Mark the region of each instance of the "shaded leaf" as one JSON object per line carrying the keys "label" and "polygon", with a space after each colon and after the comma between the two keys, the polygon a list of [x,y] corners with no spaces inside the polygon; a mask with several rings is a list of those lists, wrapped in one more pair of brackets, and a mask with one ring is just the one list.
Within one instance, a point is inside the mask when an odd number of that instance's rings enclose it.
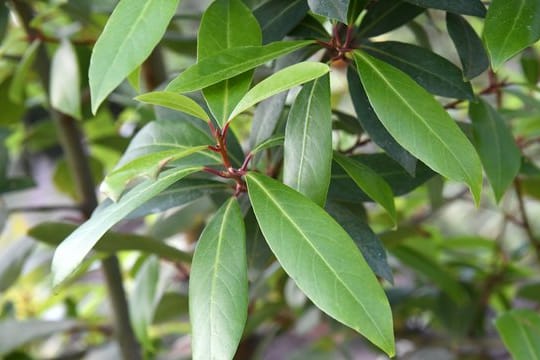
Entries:
{"label": "shaded leaf", "polygon": [[[171,246],[150,237],[133,234],[127,234],[112,232],[106,232],[103,236],[103,240],[96,243],[94,250],[106,253],[115,253],[121,251],[140,251],[144,253],[154,254],[162,258],[175,262],[191,262],[191,256]],[[78,228],[73,224],[54,222],[43,222],[30,229],[27,234],[40,242],[53,246],[57,246],[66,238]]]}
{"label": "shaded leaf", "polygon": [[132,180],[137,179],[141,179],[145,178],[156,179],[161,171],[165,168],[168,163],[178,160],[208,148],[207,144],[195,147],[189,147],[181,149],[164,150],[143,155],[114,170],[107,175],[100,187],[100,191],[104,193],[114,201],[118,201],[122,193]]}
{"label": "shaded leaf", "polygon": [[495,326],[505,344],[512,356],[513,360],[536,360],[540,359],[540,317],[537,312],[529,309],[514,309],[500,315],[495,321]]}
{"label": "shaded leaf", "polygon": [[256,219],[253,209],[250,209],[244,219],[246,228],[246,249],[248,268],[248,274],[250,281],[254,281],[259,278],[274,258],[272,253],[266,242]]}
{"label": "shaded leaf", "polygon": [[355,23],[361,13],[369,2],[368,0],[351,0],[349,6],[349,8],[347,14],[347,24],[351,25]]}
{"label": "shaded leaf", "polygon": [[280,146],[284,144],[285,137],[282,135],[278,134],[271,137],[265,140],[259,144],[254,148],[251,150],[251,154],[255,155],[257,153],[272,147]]}
{"label": "shaded leaf", "polygon": [[305,0],[271,0],[265,2],[254,10],[253,14],[257,19],[261,27],[263,35],[263,43],[266,44],[270,42],[280,40],[292,30],[304,18],[308,10],[308,6]]}
{"label": "shaded leaf", "polygon": [[429,8],[439,9],[454,13],[482,17],[486,16],[486,10],[481,0],[404,0],[414,5]]}
{"label": "shaded leaf", "polygon": [[448,60],[427,49],[415,45],[392,41],[385,42],[376,42],[362,45],[362,48],[375,57],[386,62],[399,69],[411,77],[420,85],[433,94],[453,98],[472,100],[474,99],[472,88],[469,82],[464,81],[462,71]]}
{"label": "shaded leaf", "polygon": [[387,255],[382,243],[368,225],[362,218],[344,206],[336,202],[327,202],[325,208],[328,212],[344,229],[354,241],[368,264],[374,273],[393,284],[393,275],[387,260]]}
{"label": "shaded leaf", "polygon": [[246,46],[228,49],[224,50],[189,67],[176,78],[168,85],[166,90],[175,92],[184,93],[198,90],[243,73],[278,57],[299,49],[313,43],[313,41],[286,41],[282,42],[276,42],[263,46]]}
{"label": "shaded leaf", "polygon": [[322,310],[339,321],[356,330],[391,356],[395,353],[391,311],[384,292],[354,243],[346,232],[321,208],[304,196],[279,182],[260,174],[249,172],[246,177],[250,199],[256,216],[262,231],[270,247],[285,270],[295,281],[300,289]]}
{"label": "shaded leaf", "polygon": [[92,111],[95,115],[99,106],[112,91],[134,70],[146,59],[163,36],[168,25],[176,10],[179,0],[122,0],[117,5],[108,20],[106,25],[94,46],[91,58],[89,72],[89,81],[91,93]]}
{"label": "shaded leaf", "polygon": [[358,117],[358,120],[362,127],[369,135],[373,142],[383,149],[386,153],[400,164],[409,174],[414,175],[417,163],[416,158],[401,146],[390,134],[382,124],[372,107],[362,84],[355,69],[349,68],[347,74],[348,85],[353,105]]}
{"label": "shaded leaf", "polygon": [[207,122],[210,120],[206,113],[195,101],[188,97],[180,94],[164,91],[156,91],[137,96],[135,99],[144,103],[165,107],[186,113]]}
{"label": "shaded leaf", "polygon": [[52,265],[53,284],[56,286],[65,280],[79,265],[88,253],[105,233],[113,226],[129,214],[154,196],[164,190],[177,181],[188,175],[201,170],[201,167],[188,167],[174,169],[164,172],[155,180],[147,180],[134,187],[131,191],[124,195],[120,201],[107,207],[91,218],[79,227],[57,247],[53,258]]}
{"label": "shaded leaf", "polygon": [[69,41],[63,40],[53,56],[51,64],[50,85],[49,93],[52,107],[61,112],[80,120],[81,118],[81,106],[80,83],[79,66],[75,50]]}
{"label": "shaded leaf", "polygon": [[460,303],[469,298],[468,294],[463,287],[453,275],[446,269],[433,260],[422,253],[409,246],[402,245],[389,248],[391,253],[397,257],[400,261],[418,272],[422,275],[430,279],[440,288],[448,294],[455,303]]}
{"label": "shaded leaf", "polygon": [[446,18],[446,24],[448,32],[456,48],[462,65],[465,78],[471,79],[483,73],[489,66],[489,61],[482,42],[473,28],[464,18],[458,15],[450,13],[447,13]]}
{"label": "shaded leaf", "polygon": [[25,95],[24,93],[27,82],[27,77],[30,70],[34,62],[37,55],[38,50],[41,44],[40,40],[34,40],[26,50],[16,69],[12,79],[11,84],[9,88],[9,98],[12,102],[17,103],[21,103],[23,100]]}
{"label": "shaded leaf", "polygon": [[319,20],[317,20],[314,16],[307,14],[303,19],[294,29],[289,32],[289,35],[293,37],[308,38],[326,40],[330,40],[330,35],[324,27]]}
{"label": "shaded leaf", "polygon": [[230,115],[228,121],[232,120],[237,116],[257,103],[271,96],[320,77],[329,72],[328,65],[317,62],[301,62],[282,69],[255,85],[240,101]]}
{"label": "shaded leaf", "polygon": [[193,259],[189,284],[189,304],[190,318],[192,325],[192,346],[194,359],[213,359],[217,358],[232,359],[241,338],[247,317],[248,297],[247,263],[245,245],[245,230],[241,210],[235,198],[230,198],[217,212],[205,228],[199,240]]}
{"label": "shaded leaf", "polygon": [[[402,168],[399,164],[383,153],[377,153],[375,154],[368,154],[356,155],[352,157],[355,161],[361,162],[372,169],[383,178],[390,186],[395,196],[400,196],[410,192],[423,184],[436,174],[421,162],[418,162],[415,174],[413,177]],[[336,200],[356,203],[360,201],[371,201],[368,195],[361,191],[340,166],[332,166],[332,175],[329,193],[329,197]]]}
{"label": "shaded leaf", "polygon": [[312,12],[316,14],[321,15],[333,20],[336,20],[342,23],[347,23],[348,21],[347,17],[349,6],[350,0],[308,0],[308,4]]}
{"label": "shaded leaf", "polygon": [[521,153],[514,139],[510,130],[502,117],[498,112],[482,99],[478,99],[476,103],[470,103],[469,108],[469,115],[472,121],[474,143],[479,154],[485,171],[492,187],[497,201],[500,201],[506,190],[519,172],[521,164]]}
{"label": "shaded leaf", "polygon": [[435,99],[406,75],[399,70],[366,54],[356,51],[354,55],[360,77],[370,101],[380,120],[390,133],[402,146],[427,165],[436,171],[453,180],[466,182],[470,188],[476,203],[480,200],[482,181],[481,163],[474,148],[453,120]]}
{"label": "shaded leaf", "polygon": [[286,126],[284,149],[283,182],[312,200],[321,206],[325,203],[331,175],[332,143],[332,120],[330,98],[330,87],[329,76],[324,76],[305,85],[297,96],[289,114]]}
{"label": "shaded leaf", "polygon": [[[262,39],[261,31],[257,21],[247,6],[239,0],[216,0],[208,7],[203,16],[199,28],[197,45],[198,53],[198,62],[212,57],[223,50],[243,46],[260,46]],[[204,95],[208,105],[218,123],[224,125],[230,113],[250,87],[253,72],[249,71],[211,86],[203,90]]]}
{"label": "shaded leaf", "polygon": [[[56,321],[34,320],[28,320],[22,321],[9,319],[0,322],[0,355],[4,355],[32,341],[52,335],[56,333],[69,331],[79,325],[78,322],[69,320]],[[17,333],[17,337],[13,335]]]}
{"label": "shaded leaf", "polygon": [[497,71],[503,63],[528,46],[534,43],[540,39],[540,3],[536,0],[493,0],[488,10],[484,25],[483,36],[484,43],[490,58],[493,69]]}
{"label": "shaded leaf", "polygon": [[371,37],[379,35],[395,29],[405,24],[413,19],[425,10],[424,8],[412,5],[402,0],[379,0],[370,6],[369,6],[366,14],[363,18],[358,29],[358,35],[362,37]]}
{"label": "shaded leaf", "polygon": [[540,77],[540,56],[536,50],[532,47],[531,47],[524,50],[522,54],[520,59],[521,67],[523,73],[526,79],[530,86],[536,86]]}
{"label": "shaded leaf", "polygon": [[[4,249],[0,255],[0,259],[4,259],[0,263],[0,292],[4,292],[10,288],[16,281],[21,273],[25,263],[35,246],[34,242],[27,238],[23,238]],[[2,219],[0,218],[0,233],[2,229]],[[2,206],[0,203],[0,217],[2,216]]]}
{"label": "shaded leaf", "polygon": [[389,214],[395,224],[397,220],[394,202],[394,196],[390,187],[385,180],[369,167],[352,159],[335,152],[334,155],[334,159],[363,191],[372,199],[381,205]]}

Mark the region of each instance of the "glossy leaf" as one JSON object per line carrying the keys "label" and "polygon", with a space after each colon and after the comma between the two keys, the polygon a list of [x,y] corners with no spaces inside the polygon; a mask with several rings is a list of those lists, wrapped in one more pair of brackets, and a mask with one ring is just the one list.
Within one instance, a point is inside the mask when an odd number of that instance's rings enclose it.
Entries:
{"label": "glossy leaf", "polygon": [[55,53],[51,63],[50,86],[49,92],[50,96],[51,106],[61,112],[80,120],[81,118],[81,112],[80,79],[78,62],[75,50],[69,41],[63,40]]}
{"label": "glossy leaf", "polygon": [[348,234],[321,208],[304,196],[279,182],[260,174],[249,172],[246,177],[250,199],[259,224],[267,242],[286,272],[293,278],[300,289],[322,310],[339,321],[354,329],[392,357],[394,354],[394,339],[392,331],[392,317],[389,305],[384,293],[376,278]]}
{"label": "glossy leaf", "polygon": [[[262,38],[261,31],[257,21],[251,12],[241,0],[216,0],[208,7],[201,20],[198,35],[198,62],[212,57],[223,50],[243,46],[261,46]],[[208,105],[219,124],[224,125],[230,113],[250,87],[253,72],[249,71],[233,78],[222,81],[203,90],[204,95]]]}
{"label": "glossy leaf", "polygon": [[271,0],[265,2],[254,10],[254,15],[260,24],[263,36],[263,43],[266,44],[270,42],[280,40],[292,30],[297,24],[301,22],[304,18],[309,8],[305,0]]}
{"label": "glossy leaf", "polygon": [[329,67],[325,64],[314,62],[301,62],[287,67],[277,72],[259,83],[248,92],[237,105],[229,117],[229,121],[259,102],[271,96],[320,77],[329,72]]}
{"label": "glossy leaf", "polygon": [[417,6],[429,8],[439,9],[458,14],[470,15],[480,17],[484,17],[486,13],[486,10],[481,0],[404,0],[410,3]]}
{"label": "glossy leaf", "polygon": [[[160,258],[167,259],[174,262],[191,262],[191,256],[165,243],[150,237],[133,234],[128,234],[112,232],[108,232],[103,235],[103,240],[96,243],[94,250],[106,253],[115,253],[121,251],[138,251],[159,256]],[[77,229],[76,225],[67,223],[51,222],[42,222],[29,230],[28,235],[40,242],[53,246],[57,246],[66,238]]]}
{"label": "glossy leaf", "polygon": [[483,39],[490,58],[493,69],[497,71],[503,63],[528,46],[534,43],[540,39],[540,3],[536,0],[493,0],[489,7],[484,26]]}
{"label": "glossy leaf", "polygon": [[514,360],[540,360],[540,317],[536,311],[528,309],[514,309],[500,315],[495,321],[495,326],[505,344],[512,356]]}
{"label": "glossy leaf", "polygon": [[363,164],[336,152],[334,154],[334,159],[363,191],[372,199],[381,205],[388,213],[391,217],[394,223],[397,221],[394,200],[394,195],[390,187],[383,178],[370,168]]}
{"label": "glossy leaf", "polygon": [[369,135],[372,141],[386,151],[386,153],[400,164],[410,174],[414,176],[417,162],[416,158],[401,146],[390,134],[383,125],[377,116],[370,103],[364,88],[359,78],[356,70],[351,67],[347,71],[348,86],[354,108],[358,117],[358,121]]}
{"label": "glossy leaf", "polygon": [[343,228],[350,236],[361,251],[363,256],[375,274],[383,278],[393,284],[393,278],[392,271],[387,261],[387,257],[386,252],[381,241],[364,221],[361,217],[354,213],[346,207],[336,202],[328,202],[325,207],[328,212]]}
{"label": "glossy leaf", "polygon": [[370,101],[380,120],[390,133],[402,146],[427,165],[436,171],[453,180],[466,182],[470,188],[476,203],[480,200],[482,181],[481,163],[474,148],[453,120],[434,98],[405,74],[389,65],[366,54],[356,51],[354,55],[360,77]]}
{"label": "glossy leaf", "polygon": [[209,121],[208,115],[202,107],[189,97],[176,93],[164,91],[156,91],[137,96],[135,99],[144,103],[160,106],[183,112],[207,122]]}
{"label": "glossy leaf", "polygon": [[429,50],[415,45],[391,41],[386,42],[376,42],[361,46],[362,48],[375,57],[388,63],[402,71],[411,77],[420,85],[433,94],[453,98],[473,100],[474,96],[470,83],[464,81],[462,71],[451,62]]}
{"label": "glossy leaf", "polygon": [[336,20],[342,23],[347,23],[347,17],[349,6],[350,0],[308,0],[308,4],[312,12],[316,14],[321,15],[333,20]]}
{"label": "glossy leaf", "polygon": [[122,193],[132,180],[137,179],[141,179],[145,178],[156,179],[161,171],[165,168],[168,163],[178,160],[208,148],[205,144],[201,146],[178,149],[166,150],[147,154],[137,158],[118,168],[107,175],[100,187],[100,191],[104,193],[114,201],[118,201]]}
{"label": "glossy leaf", "polygon": [[405,24],[413,19],[425,10],[424,8],[412,5],[402,0],[379,0],[371,6],[362,20],[358,29],[359,36],[364,37],[371,37],[379,35],[395,29]]}
{"label": "glossy leaf", "polygon": [[521,160],[521,153],[514,139],[510,130],[501,115],[487,103],[483,99],[478,99],[476,103],[470,103],[469,108],[469,115],[472,121],[474,140],[475,145],[486,173],[494,192],[496,200],[500,201],[506,190],[520,170]]}
{"label": "glossy leaf", "polygon": [[[76,328],[79,324],[78,322],[70,320],[55,321],[37,320],[23,320],[5,319],[0,322],[0,355],[5,355],[22,346],[34,340],[36,340],[61,332],[66,332]],[[17,333],[17,337],[13,335]]]}
{"label": "glossy leaf", "polygon": [[450,13],[447,13],[446,18],[446,24],[448,32],[456,48],[462,65],[465,78],[471,79],[483,73],[489,66],[489,60],[481,40],[470,24],[462,17],[458,15]]}
{"label": "glossy leaf", "polygon": [[201,170],[201,167],[188,167],[186,168],[174,169],[167,171],[162,174],[155,180],[151,179],[143,182],[124,195],[120,201],[114,204],[109,206],[97,215],[92,217],[66,238],[57,248],[54,255],[52,263],[53,284],[56,286],[65,280],[79,265],[88,253],[105,233],[113,226],[129,214],[154,196],[158,194],[177,181],[188,175]]}
{"label": "glossy leaf", "polygon": [[112,91],[134,70],[146,59],[163,36],[167,27],[177,8],[179,0],[122,0],[117,5],[109,18],[105,27],[94,46],[90,63],[89,78],[92,106],[92,113],[96,113],[99,106]]}
{"label": "glossy leaf", "polygon": [[329,76],[324,76],[305,85],[297,96],[289,114],[286,126],[284,149],[283,182],[312,200],[319,205],[324,206],[330,181],[332,152],[332,116],[331,112]]}
{"label": "glossy leaf", "polygon": [[183,93],[190,92],[204,88],[245,72],[265,63],[278,57],[299,49],[313,43],[312,41],[285,41],[272,43],[264,46],[247,46],[228,49],[224,50],[189,67],[176,78],[168,85],[166,90],[176,92]]}
{"label": "glossy leaf", "polygon": [[230,198],[218,211],[206,226],[199,240],[193,259],[189,284],[189,298],[190,318],[192,325],[192,346],[194,359],[232,359],[242,336],[247,317],[248,297],[247,262],[246,258],[245,231],[242,212],[235,198]]}

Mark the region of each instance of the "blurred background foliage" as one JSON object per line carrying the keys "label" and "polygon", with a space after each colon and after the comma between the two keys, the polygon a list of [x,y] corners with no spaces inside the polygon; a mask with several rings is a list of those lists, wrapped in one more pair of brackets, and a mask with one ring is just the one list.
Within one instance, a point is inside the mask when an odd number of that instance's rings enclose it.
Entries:
{"label": "blurred background foliage", "polygon": [[[152,109],[133,100],[135,95],[155,88],[195,61],[197,24],[209,1],[183,0],[160,45],[137,71],[111,95],[95,116],[91,114],[87,75],[91,50],[116,2],[111,0],[29,1],[34,13],[30,26],[36,30],[30,37],[4,1],[0,6],[0,299],[0,357],[7,359],[119,359],[117,344],[112,340],[111,310],[97,260],[117,251],[122,265],[133,328],[148,357],[164,359],[189,358],[189,323],[187,315],[187,279],[190,271],[178,249],[189,253],[205,222],[220,202],[219,192],[201,189],[188,204],[164,212],[127,220],[106,236],[106,244],[85,261],[85,270],[70,284],[52,291],[49,272],[53,250],[83,219],[76,203],[81,200],[60,147],[58,136],[47,104],[49,95],[40,78],[39,67],[45,63],[36,44],[45,43],[48,57],[52,60],[50,82],[79,82],[75,117],[82,132],[94,183],[99,184],[105,174],[113,168],[136,131],[155,118],[180,116],[170,112],[154,113]],[[506,359],[510,357],[494,325],[529,332],[530,340],[540,345],[539,323],[540,292],[540,131],[539,46],[530,47],[497,73],[507,84],[498,95],[501,114],[508,123],[523,155],[522,169],[498,205],[488,185],[478,209],[462,185],[447,181],[429,172],[408,184],[400,183],[403,195],[396,199],[399,223],[395,229],[385,212],[367,202],[364,215],[375,233],[362,229],[369,236],[378,236],[387,248],[394,284],[385,283],[394,314],[397,349],[401,359]],[[237,358],[290,359],[371,359],[384,358],[354,333],[320,312],[274,262],[266,248],[254,249],[250,271],[250,316]],[[404,26],[383,35],[382,40],[397,40],[427,47],[458,64],[459,59],[446,31],[444,12],[429,9]],[[356,145],[357,138],[346,129],[358,127],[347,87],[345,68],[334,66],[331,79],[333,108],[336,112],[335,148],[347,149]],[[234,124],[234,132],[243,144],[248,139],[252,119],[248,114]],[[457,107],[449,112],[468,132],[467,112]],[[244,0],[264,22],[263,0]],[[260,236],[252,214],[246,217],[248,237]],[[476,91],[489,85],[487,73],[471,81]],[[377,153],[376,146],[367,142],[360,147],[363,153]],[[480,34],[483,21],[466,17]],[[281,7],[289,1],[267,1]],[[72,46],[62,51],[66,38]],[[384,176],[391,183],[394,174]]]}

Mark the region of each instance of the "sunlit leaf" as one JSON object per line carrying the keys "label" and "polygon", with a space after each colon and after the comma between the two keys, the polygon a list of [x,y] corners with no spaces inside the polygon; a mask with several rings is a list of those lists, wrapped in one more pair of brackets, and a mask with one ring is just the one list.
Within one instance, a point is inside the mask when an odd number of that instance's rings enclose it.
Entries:
{"label": "sunlit leaf", "polygon": [[205,111],[195,101],[188,97],[180,94],[164,91],[157,91],[138,95],[135,99],[144,103],[165,107],[186,113],[202,120],[208,122],[209,118]]}
{"label": "sunlit leaf", "polygon": [[105,27],[93,49],[89,71],[89,81],[91,93],[92,111],[95,115],[99,106],[112,91],[138,66],[147,58],[164,34],[169,22],[175,13],[179,0],[122,0],[118,4],[109,18]]}
{"label": "sunlit leaf", "polygon": [[69,41],[64,40],[57,49],[52,60],[51,66],[50,83],[50,96],[51,106],[57,110],[80,120],[81,118],[80,74],[78,62],[75,50]]}
{"label": "sunlit leaf", "polygon": [[504,343],[510,352],[514,360],[536,360],[540,359],[540,317],[536,311],[528,309],[514,309],[500,315],[495,321],[495,325]]}
{"label": "sunlit leaf", "polygon": [[370,101],[380,120],[393,137],[407,150],[434,170],[451,179],[466,182],[470,188],[476,202],[480,200],[482,181],[481,163],[474,148],[453,120],[436,100],[410,78],[400,71],[381,61],[361,52],[356,51],[354,55],[360,77]]}
{"label": "sunlit leaf", "polygon": [[247,263],[245,245],[245,231],[241,209],[235,198],[231,198],[218,211],[206,226],[199,240],[193,259],[189,284],[189,298],[190,318],[192,325],[192,346],[194,359],[232,359],[241,338],[247,317],[248,297]]}
{"label": "sunlit leaf", "polygon": [[285,270],[295,281],[298,286],[317,306],[331,316],[357,331],[392,357],[394,353],[394,340],[390,307],[380,285],[349,235],[321,208],[304,196],[279,182],[260,174],[250,172],[246,176],[249,196],[256,216],[262,231],[270,247]]}

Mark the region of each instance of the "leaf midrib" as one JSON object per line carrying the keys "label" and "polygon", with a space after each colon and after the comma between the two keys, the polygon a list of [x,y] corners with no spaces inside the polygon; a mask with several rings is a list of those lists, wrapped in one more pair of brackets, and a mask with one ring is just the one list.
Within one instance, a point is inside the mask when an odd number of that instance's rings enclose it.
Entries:
{"label": "leaf midrib", "polygon": [[357,298],[352,290],[343,282],[341,278],[333,269],[328,263],[325,258],[311,242],[304,232],[298,226],[294,221],[281,206],[279,203],[269,191],[253,176],[248,175],[258,186],[267,196],[267,197],[280,211],[283,215],[283,217],[287,219],[293,227],[310,246],[323,262],[330,271],[332,273],[335,275],[335,279],[338,279],[342,285],[357,302],[361,307],[379,334],[382,339],[387,340],[382,331],[379,327],[378,324],[367,310],[364,305],[362,301]]}
{"label": "leaf midrib", "polygon": [[471,179],[469,175],[461,161],[461,159],[454,154],[448,146],[442,139],[439,134],[432,129],[429,125],[416,110],[412,107],[386,78],[371,62],[367,57],[361,55],[364,60],[379,76],[387,85],[397,96],[402,102],[425,126],[452,156],[461,169],[464,176],[472,183]]}
{"label": "leaf midrib", "polygon": [[[515,31],[516,24],[517,20],[521,17],[521,14],[525,5],[525,0],[521,0],[520,3],[519,9],[516,16],[512,18],[512,22],[511,31],[506,32],[502,45],[499,47],[498,56],[499,57],[506,47],[506,45],[510,37],[510,35],[514,33]],[[500,60],[502,59],[497,59]]]}

